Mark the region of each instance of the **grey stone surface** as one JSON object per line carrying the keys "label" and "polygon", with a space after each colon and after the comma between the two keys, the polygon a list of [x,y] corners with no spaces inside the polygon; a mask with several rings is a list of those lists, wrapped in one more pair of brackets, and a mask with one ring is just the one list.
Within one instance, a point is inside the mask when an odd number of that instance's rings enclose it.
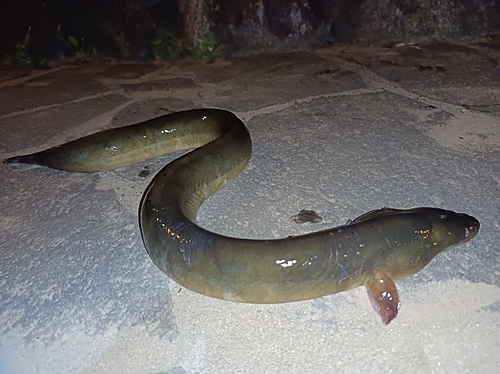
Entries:
{"label": "grey stone surface", "polygon": [[[500,261],[498,255],[500,220],[500,69],[492,48],[486,55],[461,49],[440,53],[438,61],[428,56],[412,56],[412,46],[392,49],[331,48],[314,52],[240,58],[208,65],[191,64],[66,67],[32,74],[0,72],[0,153],[1,159],[40,150],[102,129],[130,124],[173,111],[205,106],[231,109],[247,123],[255,145],[250,165],[237,179],[203,203],[198,216],[199,225],[217,232],[244,238],[278,238],[328,228],[382,206],[397,208],[435,206],[475,215],[482,224],[480,234],[472,241],[441,254],[420,273],[397,282],[402,304],[398,318],[385,327],[374,313],[363,288],[308,301],[276,305],[252,305],[227,302],[198,295],[174,283],[154,266],[142,245],[136,214],[142,193],[156,171],[179,153],[110,172],[91,174],[72,174],[41,167],[1,164],[0,175],[0,373],[377,373],[398,372],[413,373],[498,372],[500,361]],[[303,209],[315,210],[323,219],[320,223],[298,225],[290,218]],[[146,165],[153,173],[147,178],[138,176]],[[422,68],[418,66],[440,66],[444,69]]]}

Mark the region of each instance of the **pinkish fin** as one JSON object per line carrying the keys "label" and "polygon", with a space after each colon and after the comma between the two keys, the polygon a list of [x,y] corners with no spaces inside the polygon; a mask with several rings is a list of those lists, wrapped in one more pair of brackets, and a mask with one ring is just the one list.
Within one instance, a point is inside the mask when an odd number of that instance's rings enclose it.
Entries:
{"label": "pinkish fin", "polygon": [[378,313],[382,320],[387,326],[397,315],[399,307],[400,306],[398,293],[395,285],[391,278],[385,274],[375,274],[372,278],[367,281],[366,286],[369,298],[373,308]]}

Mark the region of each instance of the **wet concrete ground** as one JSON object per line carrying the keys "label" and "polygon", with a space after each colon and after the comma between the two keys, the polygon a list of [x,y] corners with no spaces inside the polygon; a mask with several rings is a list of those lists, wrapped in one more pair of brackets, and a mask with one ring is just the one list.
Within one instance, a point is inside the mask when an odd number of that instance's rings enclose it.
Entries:
{"label": "wet concrete ground", "polygon": [[[373,209],[433,206],[468,213],[482,222],[479,235],[470,242],[439,255],[417,275],[397,281],[401,302],[399,316],[387,327],[372,310],[364,287],[309,301],[272,305],[249,305],[211,299],[182,288],[157,269],[144,249],[138,226],[137,211],[141,195],[155,173],[178,153],[114,171],[91,174],[64,173],[43,167],[1,164],[0,171],[0,373],[9,373],[419,373],[494,373],[500,371],[500,261],[498,255],[500,218],[500,50],[498,38],[451,44],[386,48],[334,48],[317,51],[233,59],[205,65],[184,62],[172,65],[138,64],[63,67],[50,71],[0,71],[0,159],[41,150],[107,128],[127,125],[178,110],[213,106],[233,111],[248,125],[255,147],[248,167],[240,176],[203,204],[198,216],[199,225],[216,232],[243,238],[277,238],[330,228]],[[322,222],[297,224],[291,217],[303,209],[315,210]],[[147,177],[140,176],[146,166],[152,173]]]}

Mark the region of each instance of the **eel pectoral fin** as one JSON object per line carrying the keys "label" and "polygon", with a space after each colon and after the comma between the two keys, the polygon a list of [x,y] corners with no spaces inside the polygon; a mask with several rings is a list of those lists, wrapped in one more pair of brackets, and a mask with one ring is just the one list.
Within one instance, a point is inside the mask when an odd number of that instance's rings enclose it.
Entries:
{"label": "eel pectoral fin", "polygon": [[398,293],[395,285],[391,278],[386,274],[376,274],[366,282],[366,286],[369,298],[373,308],[378,313],[382,320],[387,326],[397,315],[399,307],[400,306]]}

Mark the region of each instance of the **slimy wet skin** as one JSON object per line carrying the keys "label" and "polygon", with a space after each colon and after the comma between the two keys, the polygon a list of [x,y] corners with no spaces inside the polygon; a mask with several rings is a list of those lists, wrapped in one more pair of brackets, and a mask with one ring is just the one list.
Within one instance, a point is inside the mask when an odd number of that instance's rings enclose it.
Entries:
{"label": "slimy wet skin", "polygon": [[143,240],[150,257],[161,270],[182,286],[205,295],[226,300],[253,303],[279,303],[310,299],[332,294],[365,285],[373,307],[386,324],[396,317],[399,307],[399,298],[393,280],[414,274],[423,268],[439,253],[451,247],[467,242],[478,233],[480,224],[473,216],[435,208],[417,208],[406,210],[384,208],[366,213],[345,225],[305,235],[273,240],[253,240],[228,237],[205,230],[196,224],[196,214],[201,203],[242,172],[249,160],[252,150],[251,138],[244,124],[231,112],[213,109],[198,109],[171,114],[133,125],[101,132],[38,153],[7,159],[6,163],[33,163],[71,172],[97,172],[117,168],[153,158],[173,151],[197,148],[167,165],[155,176],[143,195],[139,211],[139,221]]}

